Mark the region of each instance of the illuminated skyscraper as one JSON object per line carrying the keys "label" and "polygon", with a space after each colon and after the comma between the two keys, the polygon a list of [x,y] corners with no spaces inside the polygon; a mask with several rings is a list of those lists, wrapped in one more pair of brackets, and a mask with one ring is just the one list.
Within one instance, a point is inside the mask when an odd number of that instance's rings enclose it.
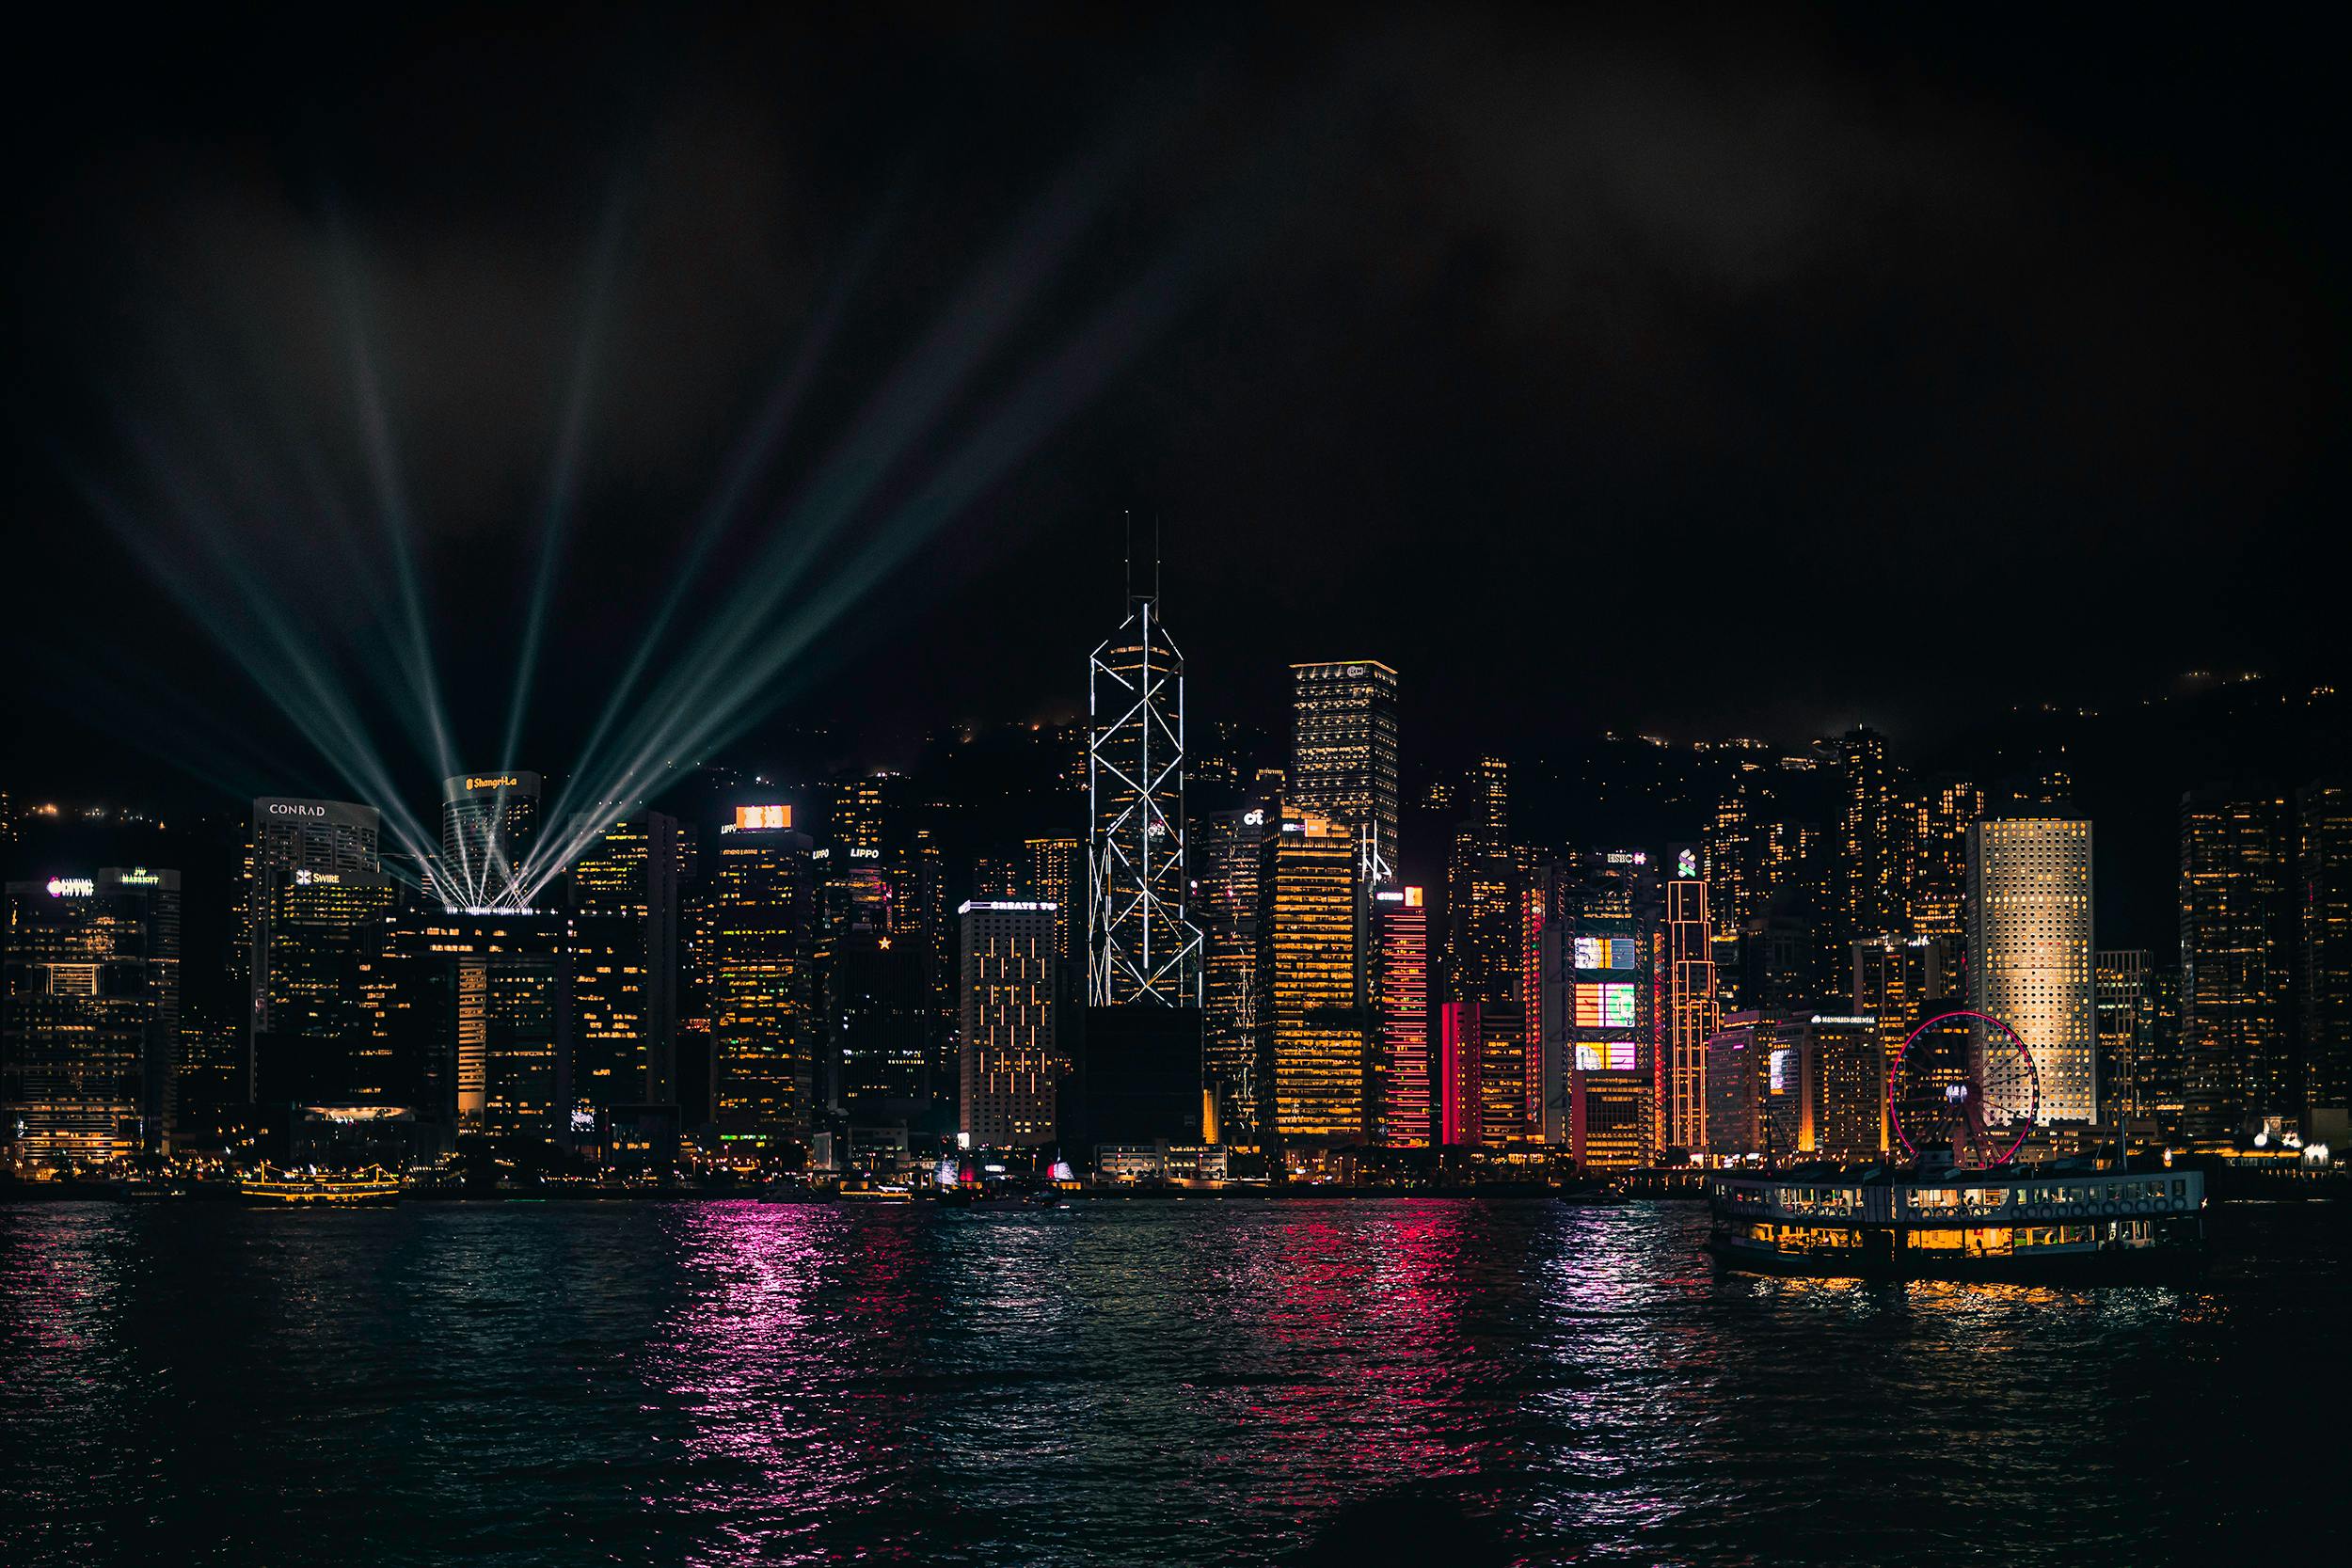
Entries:
{"label": "illuminated skyscraper", "polygon": [[396,1085],[371,1034],[360,972],[380,945],[382,924],[398,903],[398,889],[380,870],[378,811],[368,806],[330,800],[264,798],[254,801],[245,907],[248,994],[242,1095],[251,1099],[259,1089],[254,1068],[266,1054],[275,1076],[307,1099],[341,1101],[389,1099]]}
{"label": "illuminated skyscraper", "polygon": [[166,1147],[172,1069],[180,1045],[180,873],[135,866],[6,884],[5,963],[0,963],[0,1130],[19,1160],[46,1164],[92,1164]]}
{"label": "illuminated skyscraper", "polygon": [[1441,968],[1441,993],[1447,1001],[1477,1006],[1480,1070],[1481,1142],[1495,1147],[1532,1141],[1541,1136],[1543,1071],[1540,1046],[1541,999],[1535,983],[1548,886],[1532,855],[1509,843],[1508,770],[1502,759],[1484,758],[1470,771],[1463,794],[1472,815],[1455,827],[1447,867],[1447,911]]}
{"label": "illuminated skyscraper", "polygon": [[1837,828],[1835,886],[1839,942],[1899,928],[1905,850],[1897,777],[1883,736],[1865,727],[1849,733],[1839,743],[1843,772],[1843,795]]}
{"label": "illuminated skyscraper", "polygon": [[[361,988],[372,1016],[371,1091],[354,1098],[416,1106],[442,1129],[464,1132],[563,1141],[571,1133],[572,924],[566,914],[526,911],[488,911],[479,913],[427,908],[398,912],[384,924],[381,949],[364,967]],[[266,1057],[260,1067],[264,1092],[288,1101],[305,1099],[304,1057],[290,1055],[279,1072]]]}
{"label": "illuminated skyscraper", "polygon": [[1968,829],[1968,983],[1972,1007],[2007,1024],[2026,1044],[2039,1084],[2042,1122],[2093,1123],[2098,1113],[2090,823],[2074,818],[2027,817],[1980,820]]}
{"label": "illuminated skyscraper", "polygon": [[1910,935],[1961,939],[1964,932],[1967,829],[1985,814],[1983,788],[1966,780],[1945,778],[1932,781],[1918,795],[1902,801],[1907,855],[1904,881],[1905,915]]}
{"label": "illuminated skyscraper", "polygon": [[1758,885],[1756,849],[1752,838],[1750,786],[1744,774],[1720,799],[1703,835],[1702,872],[1712,891],[1719,927],[1736,933],[1760,910],[1763,900]]}
{"label": "illuminated skyscraper", "polygon": [[1524,955],[1524,893],[1530,882],[1528,859],[1515,850],[1508,839],[1507,770],[1502,761],[1485,758],[1471,775],[1470,793],[1474,815],[1456,825],[1447,866],[1447,927],[1444,949],[1445,987],[1448,999],[1478,1002],[1488,1008],[1518,1006]]}
{"label": "illuminated skyscraper", "polygon": [[1057,1085],[1063,1066],[1057,1052],[1054,940],[1056,910],[1038,900],[964,903],[960,910],[961,939],[961,1130],[970,1148],[1042,1147],[1055,1142]]}
{"label": "illuminated skyscraper", "polygon": [[1646,1046],[1651,1035],[1651,971],[1641,926],[1630,919],[1574,918],[1554,921],[1542,934],[1540,1052],[1542,1089],[1542,1141],[1550,1144],[1573,1143],[1570,1075],[1576,1073],[1640,1073],[1649,1067]]}
{"label": "illuminated skyscraper", "polygon": [[1201,1002],[1201,935],[1187,919],[1186,821],[1184,804],[1185,752],[1184,660],[1159,618],[1157,587],[1150,594],[1129,595],[1128,613],[1118,633],[1093,651],[1089,673],[1089,1000],[1097,1006],[1138,1003],[1198,1007]]}
{"label": "illuminated skyscraper", "polygon": [[252,840],[256,872],[263,868],[339,873],[380,870],[379,833],[380,814],[375,808],[345,802],[285,798],[262,798],[253,802]]}
{"label": "illuminated skyscraper", "polygon": [[1347,825],[1357,836],[1366,890],[1388,885],[1399,876],[1398,831],[1400,813],[1397,673],[1383,663],[1360,660],[1294,665],[1292,761],[1287,799],[1295,807]]}
{"label": "illuminated skyscraper", "polygon": [[2186,793],[2181,806],[2180,925],[2182,977],[2180,1043],[2185,1071],[2185,1132],[2195,1145],[2222,1148],[2273,1117],[2293,1117],[2299,1096],[2292,1058],[2290,846],[2286,800],[2271,793],[2216,790]]}
{"label": "illuminated skyscraper", "polygon": [[[593,839],[570,869],[571,902],[580,951],[574,968],[577,1017],[575,1090],[580,1101],[606,1111],[618,1104],[675,1104],[679,904],[684,836],[676,818],[647,810],[609,824]],[[751,814],[765,823],[771,808],[743,807],[735,812],[739,828]]]}
{"label": "illuminated skyscraper", "polygon": [[2302,1133],[2307,1143],[2325,1142],[2334,1150],[2352,1147],[2352,790],[2341,784],[2313,784],[2297,792],[2297,847],[2295,904],[2298,912],[2296,990],[2304,1096]]}
{"label": "illuminated skyscraper", "polygon": [[1752,1010],[1725,1016],[1721,1029],[1708,1040],[1705,1051],[1708,1152],[1718,1157],[1763,1156],[1778,1161],[1796,1154],[1805,1131],[1803,1108],[1804,1079],[1802,1064],[1803,1024],[1776,1014]]}
{"label": "illuminated skyscraper", "polygon": [[1083,847],[1077,838],[1052,836],[1025,840],[1025,891],[1020,895],[1054,905],[1056,915],[1056,954],[1065,961],[1075,961],[1079,956],[1074,941],[1078,933],[1075,923],[1083,908],[1079,896],[1086,865]]}
{"label": "illuminated skyscraper", "polygon": [[1814,1015],[1799,1026],[1794,1051],[1801,1111],[1797,1146],[1799,1153],[1847,1163],[1874,1163],[1888,1154],[1891,1143],[1886,1107],[1886,1076],[1889,1059],[1882,1043],[1886,1036],[1880,1021],[1866,1012],[1850,1015]]}
{"label": "illuminated skyscraper", "polygon": [[1438,1133],[1441,1144],[1450,1147],[1478,1146],[1485,1142],[1483,1085],[1485,1079],[1481,1006],[1474,1002],[1446,1002],[1439,1006]]}
{"label": "illuminated skyscraper", "polygon": [[443,781],[441,862],[436,878],[440,897],[453,909],[517,908],[529,903],[520,876],[538,826],[542,779],[534,772],[515,770],[456,776]]}
{"label": "illuminated skyscraper", "polygon": [[1375,893],[1375,993],[1379,1030],[1375,1101],[1379,1142],[1392,1148],[1422,1148],[1430,1144],[1433,1103],[1427,915],[1422,888],[1407,886]]}
{"label": "illuminated skyscraper", "polygon": [[1944,1003],[1958,1006],[1963,986],[1960,939],[1936,936],[1879,936],[1852,942],[1851,1016],[1875,1018],[1879,1051],[1884,1060],[1892,1061],[1911,1031],[1931,1015],[1927,1009]]}
{"label": "illuminated skyscraper", "polygon": [[1261,1100],[1271,1103],[1267,1130],[1288,1149],[1326,1148],[1362,1141],[1368,1134],[1367,1037],[1358,1001],[1358,864],[1354,834],[1347,825],[1311,811],[1284,810],[1278,830],[1263,845],[1261,864],[1257,1018],[1261,1071],[1267,1084]]}
{"label": "illuminated skyscraper", "polygon": [[2153,1031],[2150,952],[2144,949],[2101,951],[2094,956],[2099,1074],[2103,1104],[2102,1122],[2118,1117],[2137,1120],[2154,1116],[2156,1102],[2162,1098],[2161,1087],[2152,1081],[2148,1049]]}
{"label": "illuminated skyscraper", "polygon": [[1259,1098],[1256,1006],[1261,865],[1270,814],[1279,825],[1279,812],[1254,806],[1205,817],[1196,839],[1197,875],[1193,910],[1204,936],[1204,1072],[1218,1107],[1218,1136],[1228,1144],[1255,1144]]}
{"label": "illuminated skyscraper", "polygon": [[296,1101],[408,1103],[397,1098],[405,1082],[393,1069],[389,1054],[373,1037],[364,981],[366,967],[379,951],[386,925],[397,906],[397,888],[381,873],[316,871],[303,868],[257,878],[252,1053],[256,1099],[281,1105]]}
{"label": "illuminated skyscraper", "polygon": [[712,1119],[723,1139],[753,1148],[809,1132],[814,1106],[818,987],[815,970],[817,897],[808,834],[762,823],[723,829],[716,853],[708,857],[707,916],[710,975]]}
{"label": "illuminated skyscraper", "polygon": [[1009,856],[984,855],[975,858],[972,885],[975,897],[987,901],[1015,901],[1033,895],[1034,889],[1025,862]]}
{"label": "illuminated skyscraper", "polygon": [[1581,1173],[1602,1176],[1637,1169],[1651,1164],[1655,1157],[1653,1087],[1650,1075],[1645,1071],[1577,1070],[1570,1072],[1566,1101],[1567,1148]]}
{"label": "illuminated skyscraper", "polygon": [[1893,1044],[1899,1045],[1903,1034],[1926,1016],[1921,1010],[1927,1003],[1958,995],[1961,978],[1957,942],[1948,938],[1878,936],[1852,942],[1851,996],[1853,1014],[1876,1016],[1893,1035]]}
{"label": "illuminated skyscraper", "polygon": [[1708,1148],[1706,1118],[1706,1045],[1720,1031],[1721,1012],[1716,991],[1707,883],[1699,877],[1696,851],[1680,850],[1666,884],[1666,915],[1659,932],[1662,1037],[1656,1065],[1660,1147],[1702,1151]]}

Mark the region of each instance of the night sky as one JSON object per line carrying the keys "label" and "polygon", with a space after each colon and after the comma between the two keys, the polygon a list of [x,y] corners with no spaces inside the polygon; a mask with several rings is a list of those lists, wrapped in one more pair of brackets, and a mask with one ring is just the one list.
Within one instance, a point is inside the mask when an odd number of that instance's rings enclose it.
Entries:
{"label": "night sky", "polygon": [[[304,649],[408,784],[431,775],[396,696],[398,550],[406,549],[460,758],[563,771],[698,538],[706,545],[652,670],[745,605],[792,650],[722,726],[733,745],[784,721],[834,723],[878,757],[928,725],[1077,712],[1088,650],[1121,613],[1122,514],[1164,534],[1167,619],[1192,659],[1194,714],[1272,721],[1292,659],[1381,657],[1404,672],[1409,748],[1525,748],[1606,726],[1791,739],[1864,720],[1921,742],[1980,711],[2153,691],[2190,666],[2333,672],[2342,646],[2321,554],[2346,499],[2341,54],[2293,23],[2218,13],[1678,9],[1629,23],[1462,7],[1237,17],[946,6],[676,17],[666,8],[565,22],[389,8],[135,23],[99,9],[19,51],[9,340],[9,776],[29,786],[168,761],[236,788],[324,777],[239,659],[283,673]],[[546,629],[515,758],[498,752],[544,561]],[[373,368],[389,468],[372,462],[362,363]]]}

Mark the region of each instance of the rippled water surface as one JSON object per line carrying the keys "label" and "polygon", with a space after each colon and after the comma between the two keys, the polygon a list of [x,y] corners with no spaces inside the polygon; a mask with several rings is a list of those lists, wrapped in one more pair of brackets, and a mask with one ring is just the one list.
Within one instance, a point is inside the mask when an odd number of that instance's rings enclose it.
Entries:
{"label": "rippled water surface", "polygon": [[1582,1212],[1553,1203],[1404,1201],[1098,1203],[1048,1212],[907,1213],[747,1204],[409,1206],[373,1213],[282,1214],[204,1205],[0,1207],[0,1562],[237,1561],[1141,1563],[1255,1561],[2027,1563],[2204,1562],[2218,1553],[2328,1558],[2344,1543],[2340,1434],[2352,1355],[2352,1257],[2342,1214],[2326,1205],[2223,1210],[2217,1268],[2197,1290],[1882,1286],[1718,1276],[1696,1250],[1705,1217],[1687,1205]]}

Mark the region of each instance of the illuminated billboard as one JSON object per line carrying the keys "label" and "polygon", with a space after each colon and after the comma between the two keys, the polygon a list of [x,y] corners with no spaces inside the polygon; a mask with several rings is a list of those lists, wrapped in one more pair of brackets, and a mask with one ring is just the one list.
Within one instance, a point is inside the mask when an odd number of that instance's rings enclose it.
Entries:
{"label": "illuminated billboard", "polygon": [[1584,1071],[1612,1070],[1628,1072],[1638,1067],[1638,1042],[1628,1040],[1580,1041],[1574,1047],[1577,1070]]}
{"label": "illuminated billboard", "polygon": [[1574,941],[1573,967],[1579,970],[1629,970],[1637,967],[1637,944],[1634,939],[1627,937],[1576,937]]}
{"label": "illuminated billboard", "polygon": [[1580,1028],[1631,1028],[1636,1026],[1637,995],[1635,984],[1628,982],[1606,982],[1594,984],[1580,983],[1574,988],[1576,1026]]}
{"label": "illuminated billboard", "polygon": [[765,804],[735,807],[733,830],[739,832],[784,830],[792,828],[792,807],[787,804]]}

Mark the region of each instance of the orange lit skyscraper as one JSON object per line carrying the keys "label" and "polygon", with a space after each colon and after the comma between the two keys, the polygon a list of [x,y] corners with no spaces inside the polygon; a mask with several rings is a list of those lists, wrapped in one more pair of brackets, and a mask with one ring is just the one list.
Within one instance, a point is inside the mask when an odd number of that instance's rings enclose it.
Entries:
{"label": "orange lit skyscraper", "polygon": [[1257,1022],[1262,1076],[1267,1081],[1271,1133],[1293,1149],[1326,1148],[1361,1141],[1367,1135],[1367,1043],[1357,995],[1357,859],[1354,834],[1346,824],[1310,811],[1287,810],[1261,850]]}
{"label": "orange lit skyscraper", "polygon": [[1721,1028],[1721,1010],[1716,992],[1707,884],[1700,877],[1695,849],[1676,850],[1666,891],[1666,918],[1661,929],[1661,1047],[1656,1066],[1660,1146],[1697,1151],[1706,1148],[1706,1044]]}
{"label": "orange lit skyscraper", "polygon": [[809,836],[789,828],[739,825],[723,832],[712,863],[707,897],[712,1049],[712,1113],[723,1136],[750,1144],[807,1132],[813,1111],[817,993],[814,960],[818,912]]}

